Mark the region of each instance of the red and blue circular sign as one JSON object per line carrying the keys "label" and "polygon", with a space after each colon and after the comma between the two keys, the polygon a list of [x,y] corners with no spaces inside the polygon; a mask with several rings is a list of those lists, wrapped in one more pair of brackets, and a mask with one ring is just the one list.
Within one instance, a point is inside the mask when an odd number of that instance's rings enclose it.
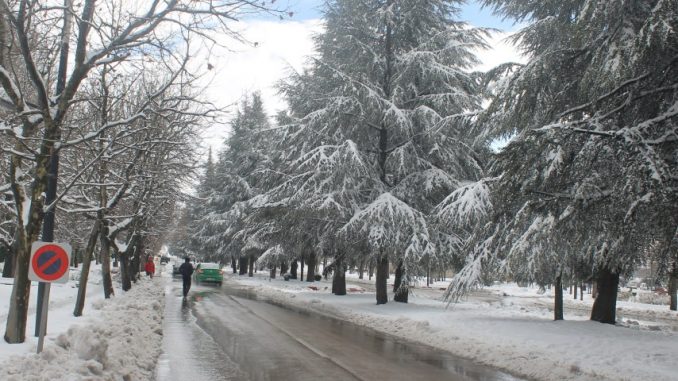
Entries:
{"label": "red and blue circular sign", "polygon": [[61,243],[35,242],[32,247],[32,250],[29,273],[29,279],[41,282],[66,282],[68,279],[68,273],[70,261],[70,255],[71,249],[70,245]]}

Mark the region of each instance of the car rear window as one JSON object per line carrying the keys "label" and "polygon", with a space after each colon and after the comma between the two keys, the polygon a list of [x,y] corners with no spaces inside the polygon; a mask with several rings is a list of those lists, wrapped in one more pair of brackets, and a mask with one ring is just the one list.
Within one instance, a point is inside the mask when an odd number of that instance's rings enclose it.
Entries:
{"label": "car rear window", "polygon": [[204,263],[200,264],[200,267],[204,269],[218,269],[220,268],[219,264],[213,263]]}

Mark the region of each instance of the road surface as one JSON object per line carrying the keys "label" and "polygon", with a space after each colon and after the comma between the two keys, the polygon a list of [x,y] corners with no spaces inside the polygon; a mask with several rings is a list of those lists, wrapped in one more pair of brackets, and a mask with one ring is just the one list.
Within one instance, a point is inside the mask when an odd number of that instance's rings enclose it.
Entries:
{"label": "road surface", "polygon": [[177,279],[167,285],[163,348],[164,352],[159,361],[156,373],[158,381],[214,381],[219,380],[270,381],[363,380],[367,381],[390,380],[517,380],[510,375],[460,359],[425,346],[401,341],[367,329],[333,319],[300,312],[258,300],[249,290],[225,283],[222,287],[194,285],[187,301],[181,301],[181,282]]}

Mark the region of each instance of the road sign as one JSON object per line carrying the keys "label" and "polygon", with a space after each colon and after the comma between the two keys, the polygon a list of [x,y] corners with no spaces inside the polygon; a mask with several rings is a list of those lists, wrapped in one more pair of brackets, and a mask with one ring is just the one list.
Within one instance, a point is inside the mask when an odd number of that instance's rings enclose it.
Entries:
{"label": "road sign", "polygon": [[34,281],[43,282],[66,283],[68,280],[70,259],[71,255],[71,246],[65,243],[35,242],[32,246],[29,273],[29,279]]}

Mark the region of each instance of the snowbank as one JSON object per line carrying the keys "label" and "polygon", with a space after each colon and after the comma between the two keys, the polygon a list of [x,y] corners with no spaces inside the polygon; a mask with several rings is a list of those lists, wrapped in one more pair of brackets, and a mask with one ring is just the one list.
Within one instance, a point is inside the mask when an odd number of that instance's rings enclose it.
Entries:
{"label": "snowbank", "polygon": [[541,380],[678,380],[678,315],[664,306],[660,313],[655,306],[621,303],[621,309],[633,312],[641,322],[612,326],[587,320],[591,304],[590,294],[583,301],[566,299],[565,321],[552,322],[551,298],[550,294],[539,295],[536,289],[521,288],[514,285],[504,285],[482,291],[449,308],[440,300],[445,284],[438,284],[431,288],[415,289],[408,304],[391,302],[377,307],[371,285],[356,279],[347,279],[347,289],[354,291],[345,296],[335,296],[330,293],[331,284],[325,281],[310,283],[277,279],[270,280],[262,274],[252,278],[234,276],[231,279],[256,290],[258,294],[278,302],[336,317],[392,335],[432,346],[483,364],[503,369],[518,376]]}
{"label": "snowbank", "polygon": [[[73,318],[72,313],[74,296],[78,290],[72,285],[61,288],[53,286],[54,298],[50,297],[48,333],[42,354],[35,354],[37,339],[29,336],[26,343],[16,345],[0,344],[0,379],[9,381],[46,380],[149,380],[153,378],[156,363],[161,351],[164,298],[163,280],[157,277],[153,280],[143,278],[129,291],[116,290],[116,296],[107,300],[95,297],[89,301],[83,318]],[[99,295],[102,288],[89,286],[93,288]],[[0,315],[6,316],[6,310],[0,310]],[[12,288],[1,285],[2,288]]]}

